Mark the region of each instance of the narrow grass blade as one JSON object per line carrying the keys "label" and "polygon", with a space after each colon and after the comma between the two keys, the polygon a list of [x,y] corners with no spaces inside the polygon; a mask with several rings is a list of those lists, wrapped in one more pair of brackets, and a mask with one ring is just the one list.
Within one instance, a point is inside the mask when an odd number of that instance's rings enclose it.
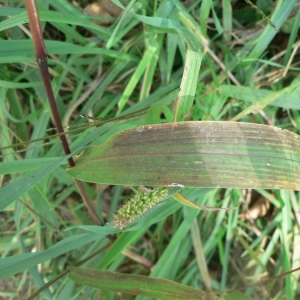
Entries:
{"label": "narrow grass blade", "polygon": [[[202,58],[201,46],[197,38],[192,32],[173,21],[165,18],[153,17],[148,17],[132,13],[133,16],[146,24],[167,30],[174,30],[184,39],[187,44],[189,49],[187,53],[187,60],[181,86],[181,92],[175,105],[176,116],[175,121],[181,121],[189,112],[193,103],[200,66]],[[133,90],[144,71],[148,63],[155,54],[156,48],[149,47],[145,53],[143,58],[131,79],[119,102],[119,113],[122,111]],[[122,4],[117,0],[112,1],[121,8],[131,14],[130,10],[126,10]],[[187,80],[187,78],[193,78],[193,80]]]}
{"label": "narrow grass blade", "polygon": [[[287,1],[285,0],[281,0],[276,3],[276,8],[274,13],[271,19],[272,23],[278,28],[280,28],[286,19],[287,19],[291,12],[295,7],[298,1],[299,0],[291,0]],[[253,60],[251,59],[255,60],[261,56],[264,51],[265,51],[272,40],[277,33],[270,25],[265,28],[263,33],[260,35],[259,40],[255,45],[255,46],[250,54],[249,54],[247,58]]]}
{"label": "narrow grass blade", "polygon": [[173,195],[173,197],[174,199],[183,205],[187,206],[188,207],[195,208],[201,210],[208,211],[212,211],[227,210],[236,209],[240,206],[232,207],[222,208],[218,207],[206,206],[195,203],[183,196],[181,193],[178,192]]}
{"label": "narrow grass blade", "polygon": [[[102,27],[98,26],[94,23],[84,14],[80,14],[80,16],[76,16],[66,13],[61,13],[53,11],[47,10],[39,10],[40,18],[41,21],[54,22],[76,25],[77,26],[83,26],[92,30],[96,33],[100,34],[107,39],[109,38],[110,34],[108,30]],[[0,31],[1,31],[17,26],[21,25],[28,22],[28,18],[25,9],[23,12],[8,19],[1,22],[0,27]]]}
{"label": "narrow grass blade", "polygon": [[[176,32],[183,37],[190,49],[194,51],[199,51],[199,42],[194,34],[189,30],[181,26],[181,25],[174,21],[166,18],[144,16],[136,14],[133,14],[134,17],[144,23],[153,26],[166,30],[166,32]],[[116,5],[130,13],[121,3],[119,0],[112,0]]]}
{"label": "narrow grass blade", "polygon": [[67,158],[75,154],[73,153],[69,155],[55,160],[55,162],[51,164],[50,163],[46,167],[36,170],[24,175],[20,178],[0,189],[0,212],[20,197],[25,193],[32,188],[48,175],[59,166],[66,161]]}
{"label": "narrow grass blade", "polygon": [[300,98],[295,95],[285,94],[281,96],[277,95],[277,98],[274,97],[275,93],[269,90],[265,89],[255,89],[251,87],[247,87],[230,85],[223,85],[219,87],[219,94],[223,96],[240,99],[240,100],[254,103],[258,102],[263,99],[267,99],[267,97],[272,95],[274,100],[268,104],[273,106],[280,107],[287,109],[293,109],[300,110]]}
{"label": "narrow grass blade", "polygon": [[102,228],[104,229],[102,235],[98,233],[89,233],[79,234],[65,238],[46,250],[37,252],[30,253],[26,253],[19,255],[12,256],[0,259],[0,280],[10,276],[28,269],[41,263],[57,257],[68,252],[81,247],[89,243],[102,238],[106,235],[110,233],[106,228]]}
{"label": "narrow grass blade", "polygon": [[155,55],[156,49],[153,47],[149,47],[145,52],[143,57],[139,63],[126,88],[122,94],[121,99],[120,99],[118,104],[119,108],[119,114],[121,113],[124,107],[132,93],[136,87],[139,81],[143,75],[148,64],[153,60],[153,56]]}
{"label": "narrow grass blade", "polygon": [[92,182],[119,185],[144,186],[216,187],[233,188],[300,189],[300,175],[298,171],[300,167],[300,137],[295,133],[270,126],[249,123],[197,121],[144,126],[120,132],[109,139],[103,144],[92,148],[84,152],[77,158],[75,167],[67,169],[68,174],[80,180]]}
{"label": "narrow grass blade", "polygon": [[91,286],[99,289],[128,294],[133,295],[140,295],[147,296],[158,299],[198,299],[216,300],[221,298],[217,297],[216,295],[201,291],[194,288],[165,279],[159,278],[152,278],[145,276],[126,274],[91,269],[87,269],[75,267],[70,267],[69,277],[73,280],[81,284]]}
{"label": "narrow grass blade", "polygon": [[195,51],[188,49],[187,51],[185,68],[180,88],[181,88],[178,98],[175,104],[175,121],[182,121],[190,111],[192,107],[195,95],[198,79],[199,72],[202,59],[202,51]]}
{"label": "narrow grass blade", "polygon": [[281,96],[287,93],[291,93],[295,88],[299,87],[299,83],[297,82],[277,92],[272,93],[267,96],[261,100],[253,104],[237,115],[232,119],[232,121],[236,121],[240,119],[244,116],[250,113],[255,113],[260,111],[268,105],[270,104],[280,96]]}
{"label": "narrow grass blade", "polygon": [[[88,54],[96,54],[109,56],[115,58],[129,60],[136,62],[140,59],[136,56],[122,52],[102,48],[92,47],[86,47],[66,42],[54,41],[45,41],[46,48],[49,54],[81,54],[79,55]],[[31,56],[29,61],[34,61],[32,56],[33,52],[33,46],[31,40],[0,40],[0,55],[1,57],[0,62],[5,64],[10,62],[21,61],[24,59],[24,62],[29,60],[25,55]]]}

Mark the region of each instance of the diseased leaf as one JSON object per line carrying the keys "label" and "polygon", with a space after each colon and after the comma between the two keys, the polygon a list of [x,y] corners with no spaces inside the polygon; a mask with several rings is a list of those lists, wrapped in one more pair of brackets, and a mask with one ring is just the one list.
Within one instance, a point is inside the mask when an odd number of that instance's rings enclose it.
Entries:
{"label": "diseased leaf", "polygon": [[67,170],[68,174],[81,180],[85,181],[118,185],[126,185],[200,187],[249,188],[300,189],[300,140],[298,135],[292,132],[271,126],[247,123],[227,122],[197,121],[144,126],[120,132],[109,139],[103,144],[92,148],[82,153],[76,160],[76,167]]}
{"label": "diseased leaf", "polygon": [[100,289],[134,295],[142,295],[157,299],[198,299],[217,300],[221,298],[211,293],[204,292],[188,286],[170,280],[159,278],[153,278],[145,276],[126,274],[112,272],[92,269],[87,269],[75,267],[70,267],[69,277],[73,280],[83,285],[91,286]]}

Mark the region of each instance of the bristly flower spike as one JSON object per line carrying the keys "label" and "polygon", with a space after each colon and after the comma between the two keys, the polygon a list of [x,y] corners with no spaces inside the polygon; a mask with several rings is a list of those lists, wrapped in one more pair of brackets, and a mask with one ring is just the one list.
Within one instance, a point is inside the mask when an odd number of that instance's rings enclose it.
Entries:
{"label": "bristly flower spike", "polygon": [[167,188],[160,188],[150,192],[141,192],[136,194],[118,210],[116,214],[114,215],[112,223],[113,227],[117,227],[122,230],[131,224],[135,222],[152,208],[158,204],[167,197],[169,189]]}

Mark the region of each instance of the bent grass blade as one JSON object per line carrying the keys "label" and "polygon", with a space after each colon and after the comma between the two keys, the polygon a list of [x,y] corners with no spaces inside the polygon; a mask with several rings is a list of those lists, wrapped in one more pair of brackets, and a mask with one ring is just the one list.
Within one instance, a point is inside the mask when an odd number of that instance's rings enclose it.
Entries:
{"label": "bent grass blade", "polygon": [[188,207],[195,208],[199,210],[209,211],[230,210],[239,208],[239,207],[241,203],[237,206],[233,207],[226,207],[224,208],[200,205],[196,203],[193,202],[185,197],[179,192],[178,192],[173,195],[173,197],[174,199],[183,205]]}
{"label": "bent grass blade", "polygon": [[83,181],[107,184],[136,186],[185,187],[240,188],[289,189],[300,190],[300,137],[293,132],[270,126],[250,123],[197,121],[144,126],[117,133],[100,146],[93,147],[78,156],[75,167],[66,169],[69,175]]}

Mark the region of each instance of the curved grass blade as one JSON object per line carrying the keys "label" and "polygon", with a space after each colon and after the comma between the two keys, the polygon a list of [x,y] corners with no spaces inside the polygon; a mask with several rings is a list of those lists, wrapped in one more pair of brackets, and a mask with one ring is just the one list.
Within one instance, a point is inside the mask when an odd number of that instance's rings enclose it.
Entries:
{"label": "curved grass blade", "polygon": [[210,211],[229,210],[235,209],[239,208],[240,205],[233,207],[219,207],[205,206],[197,204],[183,196],[180,192],[178,192],[174,194],[173,197],[176,201],[188,207],[195,208],[199,210]]}
{"label": "curved grass blade", "polygon": [[197,121],[144,126],[124,131],[114,135],[103,144],[92,148],[82,153],[76,160],[76,167],[66,169],[68,174],[80,180],[85,181],[118,185],[144,186],[217,187],[231,188],[300,189],[300,137],[293,132],[270,126],[250,123]]}
{"label": "curved grass blade", "polygon": [[153,299],[196,299],[217,300],[221,298],[211,293],[201,291],[192,287],[169,280],[161,278],[154,278],[138,275],[125,274],[107,271],[74,267],[70,267],[69,277],[76,282],[85,285],[91,286],[100,289],[115,292],[119,292],[132,295],[141,295],[150,297]]}

